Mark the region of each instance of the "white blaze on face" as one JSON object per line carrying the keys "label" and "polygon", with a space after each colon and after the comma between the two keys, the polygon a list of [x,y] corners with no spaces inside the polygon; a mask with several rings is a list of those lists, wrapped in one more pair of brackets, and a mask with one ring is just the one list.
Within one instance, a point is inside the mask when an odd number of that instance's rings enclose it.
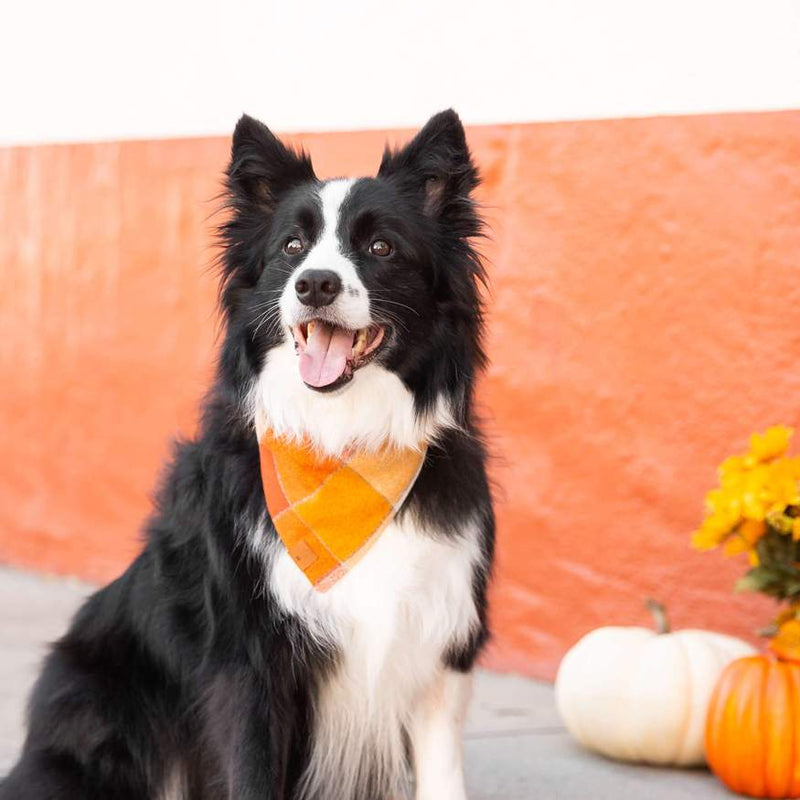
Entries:
{"label": "white blaze on face", "polygon": [[[416,447],[421,442],[431,442],[444,430],[456,426],[450,400],[441,396],[429,414],[418,414],[412,394],[399,377],[378,362],[366,363],[344,391],[325,394],[311,390],[303,377],[293,335],[287,335],[283,342],[267,352],[264,366],[252,394],[254,424],[259,434],[268,426],[278,435],[294,439],[309,439],[322,453],[337,456],[354,445],[372,452],[389,442],[399,447]],[[370,327],[371,319],[368,294],[353,264],[344,254],[337,230],[343,204],[354,183],[350,180],[336,180],[324,185],[319,193],[323,214],[323,231],[302,264],[289,276],[280,301],[283,323],[287,328],[294,327],[300,319],[309,320],[314,314],[296,298],[295,283],[303,270],[312,268],[335,270],[342,280],[342,294],[325,310],[335,312],[342,325],[354,333],[354,350],[358,353],[369,347],[361,329]],[[323,385],[331,375],[320,369],[316,379]],[[326,330],[318,331],[312,326],[312,337]],[[372,344],[380,341],[377,334]]]}
{"label": "white blaze on face", "polygon": [[295,284],[303,271],[311,269],[330,270],[339,275],[342,285],[341,293],[331,305],[326,307],[341,327],[354,331],[370,326],[371,320],[368,293],[357,272],[355,265],[343,254],[338,232],[341,209],[355,181],[349,178],[327,182],[319,192],[322,209],[323,223],[322,232],[301,265],[289,276],[281,297],[280,304],[284,326],[291,327],[309,310],[297,298]]}

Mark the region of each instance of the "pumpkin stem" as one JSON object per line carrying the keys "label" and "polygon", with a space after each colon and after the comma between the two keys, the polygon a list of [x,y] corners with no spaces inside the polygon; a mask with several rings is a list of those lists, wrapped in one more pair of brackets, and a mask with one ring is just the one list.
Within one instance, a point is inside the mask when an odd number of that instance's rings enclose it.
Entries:
{"label": "pumpkin stem", "polygon": [[648,598],[645,602],[647,608],[653,616],[657,635],[661,635],[666,634],[671,632],[671,627],[665,606],[652,598]]}

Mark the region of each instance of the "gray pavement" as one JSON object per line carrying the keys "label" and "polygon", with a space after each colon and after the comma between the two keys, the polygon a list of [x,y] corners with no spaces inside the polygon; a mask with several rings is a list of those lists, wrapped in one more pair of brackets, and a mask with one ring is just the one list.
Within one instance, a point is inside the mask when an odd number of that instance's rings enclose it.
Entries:
{"label": "gray pavement", "polygon": [[[469,800],[702,800],[732,798],[707,772],[700,770],[671,770],[623,765],[583,752],[571,741],[561,725],[555,708],[552,687],[541,682],[483,671],[478,676],[464,743]],[[17,756],[22,742],[25,700],[48,642],[58,637],[81,601],[93,588],[74,580],[51,578],[0,568],[0,775],[5,773]]]}

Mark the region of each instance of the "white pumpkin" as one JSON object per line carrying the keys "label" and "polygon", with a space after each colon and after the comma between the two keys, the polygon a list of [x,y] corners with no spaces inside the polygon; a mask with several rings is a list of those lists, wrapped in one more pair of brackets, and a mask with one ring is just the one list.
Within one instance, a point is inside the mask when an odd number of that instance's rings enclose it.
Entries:
{"label": "white pumpkin", "polygon": [[651,601],[647,603],[657,620],[657,632],[637,627],[604,627],[588,633],[566,654],[560,666],[556,682],[556,701],[561,717],[572,736],[586,748],[619,760],[665,765],[688,766],[704,764],[704,728],[710,696],[721,671],[731,660],[756,652],[748,643],[730,636],[702,630],[670,632],[663,607]]}

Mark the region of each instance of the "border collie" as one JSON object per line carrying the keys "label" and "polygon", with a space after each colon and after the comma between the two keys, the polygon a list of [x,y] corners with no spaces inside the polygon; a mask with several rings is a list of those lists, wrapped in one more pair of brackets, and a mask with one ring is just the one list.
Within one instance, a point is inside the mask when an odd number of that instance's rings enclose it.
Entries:
{"label": "border collie", "polygon": [[[159,492],[143,550],[122,576],[90,597],[47,659],[30,701],[28,734],[20,760],[0,787],[1,800],[138,800],[172,798],[199,800],[386,800],[413,795],[419,800],[463,800],[461,733],[473,665],[487,638],[486,594],[493,554],[494,524],[484,445],[474,414],[473,385],[483,364],[481,290],[484,272],[473,244],[482,229],[471,194],[479,181],[458,115],[447,110],[433,117],[406,147],[385,152],[376,178],[318,180],[307,155],[284,146],[262,123],[244,115],[235,128],[226,182],[227,214],[221,228],[221,301],[226,333],[197,439],[178,443]],[[316,590],[289,556],[269,517],[261,479],[257,425],[266,423],[277,435],[309,442],[323,455],[339,456],[355,446],[369,452],[385,447],[426,448],[422,468],[398,512],[356,566],[326,592]],[[327,338],[306,359],[310,322]]]}

